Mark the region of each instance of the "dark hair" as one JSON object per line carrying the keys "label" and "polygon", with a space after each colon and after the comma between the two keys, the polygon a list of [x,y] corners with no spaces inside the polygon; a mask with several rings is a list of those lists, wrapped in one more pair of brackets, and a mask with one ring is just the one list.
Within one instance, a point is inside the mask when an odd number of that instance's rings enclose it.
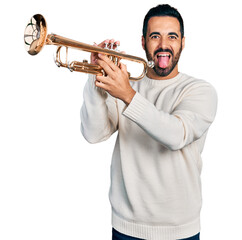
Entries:
{"label": "dark hair", "polygon": [[143,28],[143,36],[146,37],[147,31],[148,22],[150,18],[157,16],[168,16],[177,18],[180,24],[180,30],[182,39],[184,35],[184,25],[183,20],[180,14],[177,9],[174,8],[167,4],[162,4],[150,9],[148,13],[146,15],[144,19]]}

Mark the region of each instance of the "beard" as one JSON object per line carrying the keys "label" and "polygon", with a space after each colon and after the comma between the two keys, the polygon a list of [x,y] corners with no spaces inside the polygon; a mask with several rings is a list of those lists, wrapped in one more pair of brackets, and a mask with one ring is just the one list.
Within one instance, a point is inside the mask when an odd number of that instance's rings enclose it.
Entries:
{"label": "beard", "polygon": [[[159,52],[167,52],[171,53],[171,57],[172,59],[171,63],[168,67],[164,68],[160,68],[158,64],[154,60],[154,65],[153,69],[157,75],[161,77],[165,77],[169,75],[173,70],[177,64],[179,60],[182,50],[182,43],[179,50],[174,57],[174,53],[169,49],[164,49],[160,48],[158,49],[154,52],[154,56]],[[148,50],[145,43],[145,50],[148,61],[152,61],[154,58],[153,59],[152,55]]]}

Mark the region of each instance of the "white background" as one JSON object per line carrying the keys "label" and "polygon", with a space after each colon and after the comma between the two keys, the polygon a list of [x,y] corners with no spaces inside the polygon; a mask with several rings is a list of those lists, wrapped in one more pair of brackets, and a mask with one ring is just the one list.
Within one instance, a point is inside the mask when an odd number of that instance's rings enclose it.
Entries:
{"label": "white background", "polygon": [[[53,32],[89,44],[98,43],[107,38],[113,38],[121,41],[121,49],[130,54],[146,58],[141,46],[141,35],[143,19],[149,9],[163,2],[157,1],[125,1],[62,1],[14,1],[8,0],[0,10],[1,38],[0,107],[0,240],[23,240],[111,239],[111,214],[108,195],[110,181],[109,174],[111,158],[115,136],[106,142],[95,145],[88,144],[83,138],[80,132],[80,110],[82,103],[82,93],[88,75],[79,73],[71,73],[66,69],[58,69],[53,62],[54,46],[47,46],[35,57],[29,55],[24,51],[23,36],[25,25],[33,14],[40,13],[44,15],[47,21],[49,33]],[[242,120],[241,109],[242,96],[241,91],[241,57],[242,53],[241,26],[242,19],[239,1],[184,1],[165,1],[178,9],[184,18],[185,26],[186,46],[180,59],[179,70],[190,75],[207,80],[217,89],[219,100],[217,117],[209,132],[203,155],[203,169],[202,173],[203,193],[202,224],[201,240],[219,239],[241,239],[241,225],[242,203],[241,185],[242,181],[241,166],[241,124]],[[83,59],[81,51],[79,59]]]}

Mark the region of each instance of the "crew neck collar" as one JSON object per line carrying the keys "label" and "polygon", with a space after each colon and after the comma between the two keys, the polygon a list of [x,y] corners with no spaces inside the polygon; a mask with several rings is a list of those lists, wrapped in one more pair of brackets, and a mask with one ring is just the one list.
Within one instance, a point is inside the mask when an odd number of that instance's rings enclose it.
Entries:
{"label": "crew neck collar", "polygon": [[146,75],[142,81],[146,80],[145,81],[149,84],[152,85],[169,85],[177,81],[181,78],[183,74],[179,72],[175,77],[169,79],[163,80],[154,79],[150,78]]}

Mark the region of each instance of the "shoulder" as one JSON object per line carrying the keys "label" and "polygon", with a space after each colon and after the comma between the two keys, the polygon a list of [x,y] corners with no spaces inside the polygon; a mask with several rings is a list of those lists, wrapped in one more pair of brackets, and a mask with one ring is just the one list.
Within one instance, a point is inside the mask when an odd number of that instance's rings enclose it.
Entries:
{"label": "shoulder", "polygon": [[209,81],[199,78],[192,76],[182,73],[181,74],[181,79],[180,83],[181,82],[188,85],[204,85],[211,86],[212,88],[212,84],[210,83],[209,82]]}
{"label": "shoulder", "polygon": [[211,121],[213,120],[216,114],[217,108],[217,94],[215,89],[212,85],[212,84],[207,81],[193,77],[183,74],[183,76],[180,82],[179,92],[178,99],[178,104],[175,109],[175,111],[186,110],[187,110],[191,111],[195,113],[199,113],[202,116],[204,116]]}
{"label": "shoulder", "polygon": [[182,73],[182,75],[181,79],[179,83],[180,83],[180,87],[182,87],[185,91],[190,92],[209,92],[214,95],[217,96],[217,94],[216,90],[212,84],[208,81],[191,76],[186,74]]}

